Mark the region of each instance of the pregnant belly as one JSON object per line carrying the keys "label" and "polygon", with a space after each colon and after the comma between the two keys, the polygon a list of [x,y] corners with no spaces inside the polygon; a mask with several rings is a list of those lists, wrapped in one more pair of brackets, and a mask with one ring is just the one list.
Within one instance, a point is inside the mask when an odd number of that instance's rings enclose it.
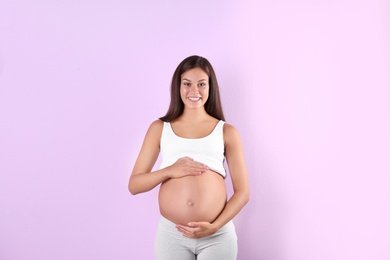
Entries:
{"label": "pregnant belly", "polygon": [[189,176],[175,179],[171,179],[163,183],[160,188],[159,195],[159,205],[162,216],[177,224],[187,225],[191,221],[206,221],[212,223],[222,211],[226,203],[227,197],[225,183],[221,175],[212,171],[208,171],[198,176]]}

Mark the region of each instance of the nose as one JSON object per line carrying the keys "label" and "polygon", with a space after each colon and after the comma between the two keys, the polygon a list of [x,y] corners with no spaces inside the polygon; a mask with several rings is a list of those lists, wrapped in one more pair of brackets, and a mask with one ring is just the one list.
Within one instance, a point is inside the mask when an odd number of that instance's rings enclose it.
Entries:
{"label": "nose", "polygon": [[195,84],[193,84],[190,89],[190,92],[193,93],[198,93],[198,86]]}

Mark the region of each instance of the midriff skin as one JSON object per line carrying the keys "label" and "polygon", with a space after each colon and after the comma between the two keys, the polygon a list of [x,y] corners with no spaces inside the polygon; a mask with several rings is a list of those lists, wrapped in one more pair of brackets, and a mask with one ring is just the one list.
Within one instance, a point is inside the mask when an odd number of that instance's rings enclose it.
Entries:
{"label": "midriff skin", "polygon": [[227,196],[226,189],[223,177],[217,173],[209,170],[200,175],[169,179],[161,184],[159,195],[159,205],[161,215],[176,224],[186,225],[192,221],[204,221],[212,223],[217,218],[224,208],[227,200]]}

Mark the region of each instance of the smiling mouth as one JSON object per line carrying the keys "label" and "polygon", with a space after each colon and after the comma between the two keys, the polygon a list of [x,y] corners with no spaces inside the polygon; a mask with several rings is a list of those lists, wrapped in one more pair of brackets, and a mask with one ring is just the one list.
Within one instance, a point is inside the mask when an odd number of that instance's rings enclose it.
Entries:
{"label": "smiling mouth", "polygon": [[198,101],[202,98],[198,97],[188,97],[189,100],[194,101]]}

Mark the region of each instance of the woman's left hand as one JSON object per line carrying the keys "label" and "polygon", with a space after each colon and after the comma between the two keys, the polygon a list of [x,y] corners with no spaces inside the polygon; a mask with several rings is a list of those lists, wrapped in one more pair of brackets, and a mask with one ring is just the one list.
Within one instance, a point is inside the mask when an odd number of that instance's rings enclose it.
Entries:
{"label": "woman's left hand", "polygon": [[192,238],[199,238],[207,236],[214,234],[217,230],[215,226],[212,224],[208,222],[191,222],[186,226],[178,224],[176,226],[177,230],[181,232],[185,237]]}

